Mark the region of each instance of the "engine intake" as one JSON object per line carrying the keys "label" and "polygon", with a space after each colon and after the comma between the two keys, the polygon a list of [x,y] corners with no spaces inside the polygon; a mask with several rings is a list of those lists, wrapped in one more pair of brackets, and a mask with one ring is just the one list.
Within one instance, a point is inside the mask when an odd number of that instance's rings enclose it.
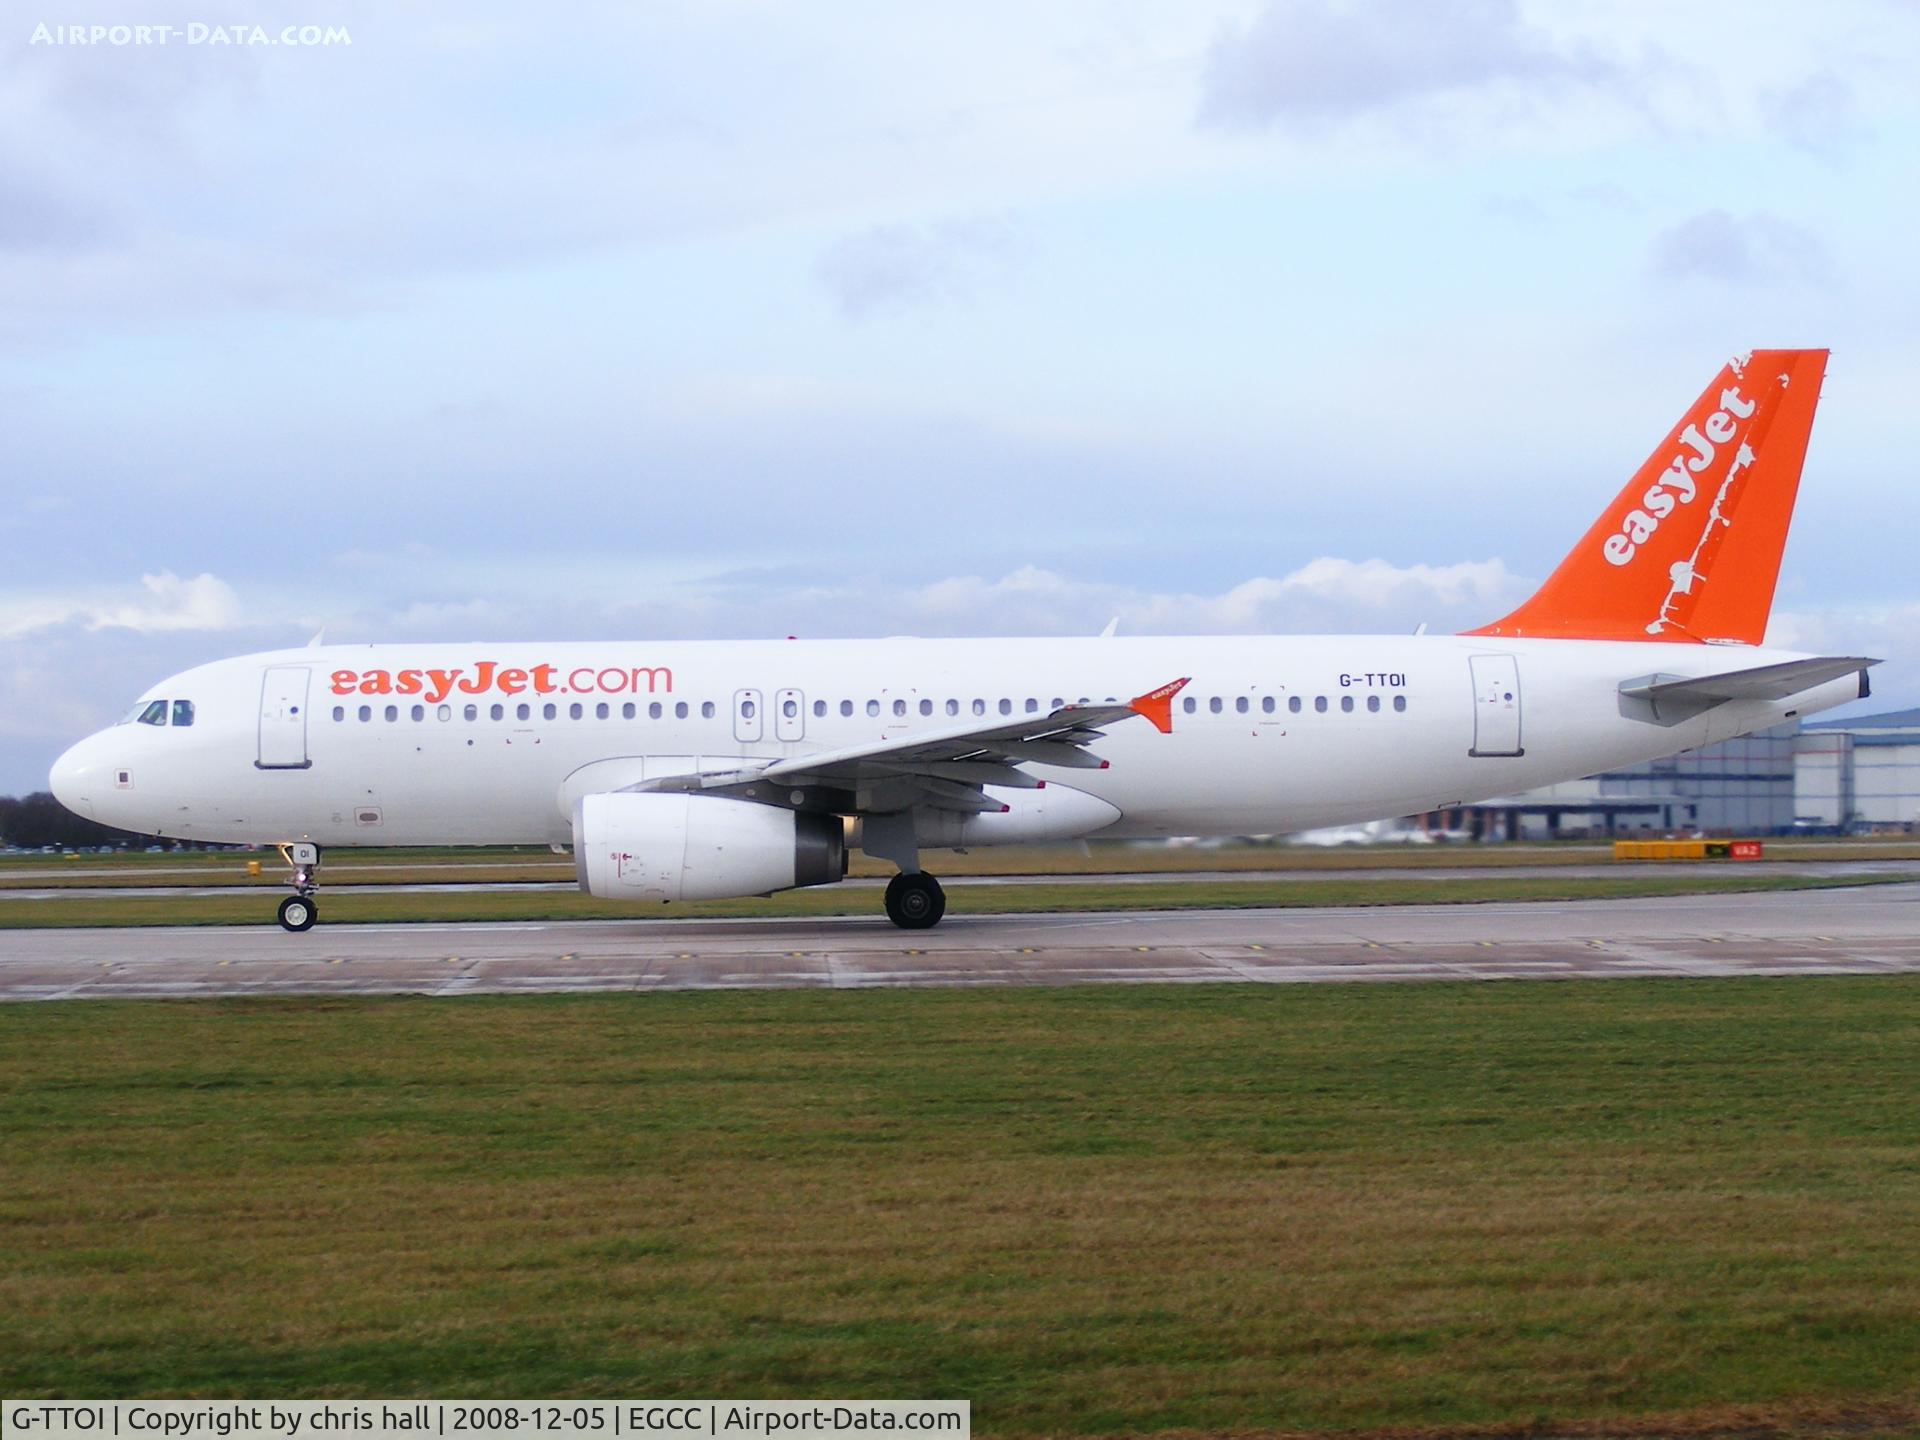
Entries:
{"label": "engine intake", "polygon": [[574,806],[573,839],[580,889],[599,898],[644,901],[732,898],[839,881],[846,873],[844,826],[838,817],[808,814],[727,798],[684,794],[615,792],[584,795]]}

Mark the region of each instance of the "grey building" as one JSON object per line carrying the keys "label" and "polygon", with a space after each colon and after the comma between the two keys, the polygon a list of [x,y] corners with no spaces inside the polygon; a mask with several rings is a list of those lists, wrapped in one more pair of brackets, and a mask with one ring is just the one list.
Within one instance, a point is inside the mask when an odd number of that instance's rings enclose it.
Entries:
{"label": "grey building", "polygon": [[1700,830],[1710,834],[1763,836],[1800,830],[1920,829],[1920,708],[1878,715],[1783,725],[1714,745],[1428,818],[1433,827],[1470,829],[1489,838]]}
{"label": "grey building", "polygon": [[1539,788],[1467,809],[1454,823],[1491,838],[1587,834],[1616,835],[1698,830],[1728,835],[1764,835],[1792,830],[1796,816],[1796,721],[1754,734],[1578,780]]}
{"label": "grey building", "polygon": [[1920,708],[1877,715],[1808,723],[1795,740],[1796,763],[1795,814],[1800,827],[1847,830],[1861,828],[1911,830],[1920,824]]}

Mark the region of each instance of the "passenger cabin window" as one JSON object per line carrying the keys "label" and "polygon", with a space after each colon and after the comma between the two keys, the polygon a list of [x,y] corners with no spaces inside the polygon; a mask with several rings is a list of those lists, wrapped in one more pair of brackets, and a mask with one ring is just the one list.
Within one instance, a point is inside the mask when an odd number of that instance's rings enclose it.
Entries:
{"label": "passenger cabin window", "polygon": [[343,721],[345,716],[345,709],[341,706],[335,706],[332,710],[332,719],[337,722]]}
{"label": "passenger cabin window", "polygon": [[922,699],[919,703],[919,713],[923,716],[931,716],[933,713],[933,702],[929,699]]}
{"label": "passenger cabin window", "polygon": [[1328,709],[1328,701],[1326,696],[1316,696],[1314,702],[1314,708],[1317,713],[1326,713]]}
{"label": "passenger cabin window", "polygon": [[1296,695],[1289,697],[1288,706],[1290,713],[1298,714],[1303,710],[1303,704],[1302,697]]}
{"label": "passenger cabin window", "polygon": [[411,707],[410,714],[410,718],[416,722],[423,721],[425,717],[425,709],[424,705],[416,704]]}
{"label": "passenger cabin window", "polygon": [[824,718],[827,713],[827,703],[823,700],[816,700],[813,704],[813,715],[817,718]]}
{"label": "passenger cabin window", "polygon": [[688,719],[689,709],[687,702],[676,702],[674,709],[675,718],[680,719]]}
{"label": "passenger cabin window", "polygon": [[1405,695],[1395,695],[1393,701],[1393,709],[1397,712],[1405,712],[1407,708],[1407,701]]}
{"label": "passenger cabin window", "polygon": [[607,702],[599,702],[595,708],[595,715],[597,719],[604,720],[610,718],[611,713],[610,706]]}
{"label": "passenger cabin window", "polygon": [[960,712],[960,702],[956,699],[948,699],[945,704],[945,708],[947,716],[957,716]]}
{"label": "passenger cabin window", "polygon": [[1371,713],[1378,713],[1381,707],[1379,695],[1370,695],[1367,697],[1366,708]]}
{"label": "passenger cabin window", "polygon": [[383,717],[385,721],[390,723],[398,721],[399,716],[399,708],[395,705],[389,705],[384,708]]}
{"label": "passenger cabin window", "polygon": [[193,702],[186,700],[174,700],[172,704],[172,725],[176,727],[192,726],[194,720],[194,707]]}
{"label": "passenger cabin window", "polygon": [[1197,701],[1195,697],[1189,696],[1183,698],[1182,705],[1185,713],[1192,714],[1196,712],[1197,708]]}
{"label": "passenger cabin window", "polygon": [[842,717],[851,717],[855,711],[852,700],[841,700],[839,708],[839,712]]}
{"label": "passenger cabin window", "polygon": [[895,717],[904,717],[907,713],[907,702],[903,699],[896,699],[893,703],[892,711]]}
{"label": "passenger cabin window", "polygon": [[880,704],[877,700],[871,699],[866,702],[866,714],[870,717],[877,717],[880,713]]}
{"label": "passenger cabin window", "polygon": [[1223,703],[1221,697],[1216,696],[1209,699],[1208,706],[1210,713],[1217,714],[1222,713]]}
{"label": "passenger cabin window", "polygon": [[703,718],[714,718],[716,711],[714,702],[708,701],[701,704],[701,714]]}
{"label": "passenger cabin window", "polygon": [[167,722],[168,702],[164,699],[151,701],[137,717],[138,723],[163,727]]}
{"label": "passenger cabin window", "polygon": [[1250,703],[1248,697],[1241,696],[1235,698],[1235,708],[1237,713],[1245,714],[1249,712]]}
{"label": "passenger cabin window", "polygon": [[363,705],[358,708],[357,716],[359,721],[364,722],[370,721],[372,717],[372,707]]}
{"label": "passenger cabin window", "polygon": [[1343,713],[1351,713],[1354,709],[1354,698],[1350,695],[1341,697],[1341,709]]}
{"label": "passenger cabin window", "polygon": [[1263,713],[1270,714],[1274,713],[1276,709],[1276,704],[1275,697],[1270,695],[1262,697],[1261,708]]}

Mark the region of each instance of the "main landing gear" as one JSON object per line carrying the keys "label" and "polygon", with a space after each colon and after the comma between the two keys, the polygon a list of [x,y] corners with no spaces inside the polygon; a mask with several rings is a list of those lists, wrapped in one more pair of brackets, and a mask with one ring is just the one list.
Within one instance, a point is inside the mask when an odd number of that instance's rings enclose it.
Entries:
{"label": "main landing gear", "polygon": [[289,932],[304,932],[315,924],[318,917],[317,904],[314,898],[317,888],[316,876],[320,861],[320,848],[312,843],[298,842],[278,847],[291,872],[290,882],[295,893],[282,901],[278,910],[278,923]]}
{"label": "main landing gear", "polygon": [[924,872],[898,873],[889,883],[885,893],[885,907],[888,916],[896,926],[906,929],[926,929],[936,925],[945,914],[946,900],[943,889],[934,877]]}

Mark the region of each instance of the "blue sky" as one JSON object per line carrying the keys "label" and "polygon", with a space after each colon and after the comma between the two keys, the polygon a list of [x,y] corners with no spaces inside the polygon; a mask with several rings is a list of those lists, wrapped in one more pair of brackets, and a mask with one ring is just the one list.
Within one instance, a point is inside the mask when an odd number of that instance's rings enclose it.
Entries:
{"label": "blue sky", "polygon": [[[516,5],[163,7],[121,2],[18,16],[0,36],[0,542],[0,791],[37,788],[57,750],[173,668],[326,630],[337,640],[1094,632],[1116,613],[1130,631],[1439,629],[1492,619],[1546,573],[1729,353],[1761,345],[1828,345],[1834,352],[1770,639],[1884,656],[1879,697],[1920,704],[1920,597],[1912,583],[1920,293],[1911,259],[1920,132],[1920,17],[1896,0],[1740,7],[1284,0],[1234,4],[583,5],[558,25]],[[44,45],[37,26],[119,22],[345,26],[348,45]]]}

